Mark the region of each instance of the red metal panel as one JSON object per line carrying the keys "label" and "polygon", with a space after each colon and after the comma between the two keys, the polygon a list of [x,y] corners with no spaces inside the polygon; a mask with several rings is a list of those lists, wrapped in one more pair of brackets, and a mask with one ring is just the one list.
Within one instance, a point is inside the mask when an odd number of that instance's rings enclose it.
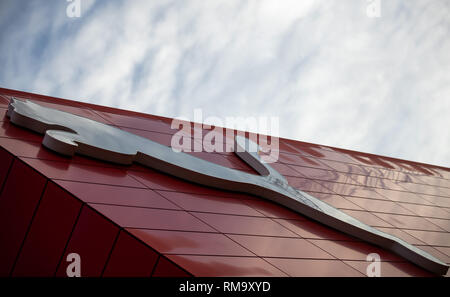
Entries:
{"label": "red metal panel", "polygon": [[364,175],[368,175],[371,173],[368,169],[361,165],[354,164],[348,163],[344,163],[336,161],[325,160],[321,160],[322,163],[326,165],[330,168],[340,172]]}
{"label": "red metal panel", "polygon": [[444,179],[438,177],[432,176],[423,176],[423,175],[419,177],[415,177],[417,178],[423,183],[435,186],[450,188],[450,180]]}
{"label": "red metal panel", "polygon": [[281,225],[268,218],[239,216],[225,215],[201,213],[195,213],[195,216],[199,218],[222,233],[241,234],[274,236],[297,237],[298,236]]}
{"label": "red metal panel", "polygon": [[208,190],[203,187],[196,185],[190,183],[177,178],[172,177],[165,174],[160,173],[149,168],[148,171],[142,172],[129,172],[129,175],[133,177],[139,181],[147,187],[151,189],[158,190],[176,191],[182,189],[182,192],[191,193],[205,194],[209,194]]}
{"label": "red metal panel", "polygon": [[361,210],[362,210],[362,208],[352,202],[351,199],[346,199],[345,197],[335,194],[323,193],[311,192],[307,192],[316,198],[320,199],[325,202],[336,208],[340,209]]}
{"label": "red metal panel", "polygon": [[261,213],[244,204],[241,200],[230,198],[225,198],[208,195],[203,195],[165,191],[158,191],[160,194],[181,207],[186,210],[217,213],[230,214],[254,216],[263,216]]}
{"label": "red metal panel", "polygon": [[427,245],[417,245],[417,247],[423,250],[436,257],[445,263],[450,264],[450,247],[442,247],[436,246],[432,247]]}
{"label": "red metal panel", "polygon": [[412,204],[402,203],[401,206],[409,210],[411,215],[412,214],[413,214],[425,217],[432,218],[448,220],[450,217],[450,213],[447,209],[441,208],[437,206],[431,206]]}
{"label": "red metal panel", "polygon": [[404,191],[404,189],[399,185],[389,179],[370,176],[367,176],[352,174],[347,176],[349,176],[354,180],[358,182],[358,183],[367,187],[371,187],[383,189],[388,189],[393,190]]}
{"label": "red metal panel", "polygon": [[109,277],[150,277],[159,256],[157,253],[134,238],[126,232],[121,231],[110,257],[105,270],[102,276]]}
{"label": "red metal panel", "polygon": [[35,168],[49,178],[74,181],[87,182],[93,182],[103,184],[118,185],[122,186],[137,187],[143,188],[144,186],[132,178],[127,175],[125,171],[113,168],[105,167],[90,166],[79,164],[64,162],[58,162],[45,160],[25,158],[20,158],[34,168]]}
{"label": "red metal panel", "polygon": [[100,277],[106,264],[108,256],[112,250],[114,242],[119,232],[119,228],[109,221],[87,206],[84,206],[72,234],[68,244],[65,250],[64,255],[58,269],[57,276],[66,276],[66,271],[67,267],[70,263],[66,262],[67,256],[72,253],[76,253],[80,256],[81,262],[81,277]]}
{"label": "red metal panel", "polygon": [[335,193],[346,196],[377,199],[385,200],[385,197],[379,194],[378,191],[379,189],[370,188],[363,186],[354,185],[338,183],[321,181],[315,181],[318,183],[327,188]]}
{"label": "red metal panel", "polygon": [[0,137],[0,145],[10,152],[19,157],[23,157],[68,163],[79,164],[100,167],[106,167],[118,169],[121,171],[134,170],[146,170],[146,168],[133,165],[127,167],[89,158],[78,155],[73,156],[71,159],[58,154],[56,154],[42,145],[42,138],[37,134],[32,134],[40,137],[35,141],[22,138],[16,138]]}
{"label": "red metal panel", "polygon": [[[365,275],[340,260],[325,260],[303,259],[293,259],[271,258],[265,258],[265,260],[294,277],[361,277]],[[368,264],[366,261],[366,267]]]}
{"label": "red metal panel", "polygon": [[334,241],[329,240],[310,240],[310,242],[332,255],[338,259],[345,260],[359,260],[366,261],[368,255],[372,253],[378,253],[382,261],[402,261],[402,258],[390,252],[381,249],[369,244],[361,242]]}
{"label": "red metal panel", "polygon": [[53,276],[56,270],[71,232],[75,223],[81,207],[81,203],[58,186],[49,181],[30,228],[17,262],[13,271],[13,276]]}
{"label": "red metal panel", "polygon": [[75,195],[84,202],[89,203],[107,204],[129,206],[169,209],[180,209],[180,208],[152,190],[146,189],[123,187],[96,184],[92,184],[68,181],[63,181],[57,180],[56,183]]}
{"label": "red metal panel", "polygon": [[253,254],[238,244],[222,234],[170,231],[134,229],[126,229],[131,233],[161,253],[166,254],[187,254],[210,255],[246,256],[253,256]]}
{"label": "red metal panel", "polygon": [[13,161],[13,156],[4,149],[1,146],[0,151],[0,164],[1,162],[0,171],[0,194],[9,171]]}
{"label": "red metal panel", "polygon": [[[302,144],[296,143],[292,141],[281,139],[280,138],[279,145],[279,150],[286,153],[293,154],[309,156],[316,155],[317,153],[313,151],[314,154],[308,153],[306,151],[313,146],[303,143]],[[305,149],[301,151],[297,148],[300,146]]]}
{"label": "red metal panel", "polygon": [[450,232],[450,220],[446,219],[428,218],[427,219],[427,220],[438,226],[444,230],[447,230],[445,231]]}
{"label": "red metal panel", "polygon": [[401,187],[405,190],[410,192],[414,192],[420,194],[425,194],[439,196],[450,198],[450,188],[439,187],[422,184],[417,184],[407,182],[409,183],[400,183]]}
{"label": "red metal panel", "polygon": [[[379,275],[382,277],[404,277],[408,276],[423,277],[429,277],[433,275],[418,267],[412,264],[405,262],[381,262],[380,265],[381,274]],[[344,261],[345,263],[361,272],[362,274],[366,275],[369,262],[359,261]]]}
{"label": "red metal panel", "polygon": [[[247,172],[251,174],[257,174],[257,172],[235,154],[210,153],[207,153],[212,156],[214,155],[218,156],[217,159],[212,160],[212,162],[216,163],[223,166],[243,171]],[[208,160],[208,157],[204,159]]]}
{"label": "red metal panel", "polygon": [[7,108],[9,104],[9,99],[6,98],[6,96],[0,95],[0,107],[5,108]]}
{"label": "red metal panel", "polygon": [[198,231],[205,232],[214,232],[214,229],[205,224],[190,214],[184,211],[153,209],[109,205],[93,204],[89,204],[95,209],[122,227],[135,228],[161,229],[170,230]]}
{"label": "red metal panel", "polygon": [[202,277],[225,276],[264,276],[268,277],[275,276],[287,276],[287,274],[260,258],[254,257],[232,257],[210,256],[180,255],[168,255],[169,258],[183,267],[185,267],[195,276]]}
{"label": "red metal panel", "polygon": [[297,167],[295,166],[300,166],[316,168],[331,169],[320,161],[322,160],[318,160],[314,158],[303,156],[291,154],[280,152],[279,157],[279,162],[286,164],[288,164],[291,168],[295,169]]}
{"label": "red metal panel", "polygon": [[444,207],[447,209],[445,209],[447,212],[449,207],[450,209],[450,199],[443,197],[420,194],[420,196],[422,199],[421,203],[419,204],[428,205],[438,206],[442,208]]}
{"label": "red metal panel", "polygon": [[0,121],[4,121],[6,118],[7,109],[5,108],[0,108]]}
{"label": "red metal panel", "polygon": [[395,227],[383,219],[382,219],[381,215],[383,214],[377,213],[376,215],[371,213],[367,211],[349,210],[342,210],[342,211],[364,223],[368,225],[376,228],[381,227]]}
{"label": "red metal panel", "polygon": [[433,168],[433,170],[437,175],[438,176],[444,178],[448,180],[450,180],[450,168]]}
{"label": "red metal panel", "polygon": [[43,141],[42,140],[42,136],[36,133],[34,133],[28,130],[20,128],[15,126],[9,122],[9,119],[5,118],[4,117],[4,121],[0,122],[0,137],[15,138],[24,139],[28,141],[39,142]]}
{"label": "red metal panel", "polygon": [[433,224],[425,219],[421,217],[415,216],[411,216],[397,215],[391,214],[377,213],[376,215],[393,226],[402,229],[413,229],[431,231],[444,231],[444,230]]}
{"label": "red metal panel", "polygon": [[257,211],[263,214],[267,217],[274,218],[281,218],[301,220],[305,220],[305,217],[286,208],[282,206],[266,200],[260,199],[256,199],[252,200],[243,200],[244,203],[250,206]]}
{"label": "red metal panel", "polygon": [[304,239],[296,238],[267,237],[259,236],[230,235],[228,235],[234,240],[254,253],[255,255],[263,257],[276,257],[299,258],[329,259],[335,259],[330,254],[325,252],[313,244]]}
{"label": "red metal panel", "polygon": [[[399,191],[390,190],[386,189],[378,189],[375,191],[390,200],[399,202],[410,203],[422,204],[429,205],[433,205],[432,200],[427,197],[436,197],[438,196],[428,196],[422,195],[424,194],[419,195],[415,193]],[[438,197],[440,198],[446,199],[448,198]]]}
{"label": "red metal panel", "polygon": [[145,117],[124,115],[124,113],[118,110],[114,110],[118,113],[113,113],[102,111],[97,111],[101,116],[114,124],[118,126],[151,131],[155,131],[155,132],[172,134],[179,130],[173,130],[170,128],[170,124],[155,118],[157,117],[150,118],[150,116]]}
{"label": "red metal panel", "polygon": [[348,176],[343,173],[338,172],[336,171],[320,169],[316,168],[304,167],[297,166],[296,165],[295,170],[299,172],[301,176],[309,179],[327,181],[348,184],[358,184],[357,181],[356,181],[352,179]]}
{"label": "red metal panel", "polygon": [[282,163],[271,163],[270,166],[276,170],[281,174],[284,176],[300,177],[304,176],[298,172],[299,171],[293,169],[293,167],[286,165]]}
{"label": "red metal panel", "polygon": [[44,177],[39,174],[34,170],[16,158],[11,168],[0,197],[0,240],[1,244],[0,263],[0,276],[5,276],[9,275],[19,251],[21,245],[24,240],[35,210],[44,189],[46,181]]}
{"label": "red metal panel", "polygon": [[253,196],[248,195],[244,194],[222,191],[211,188],[206,187],[191,183],[185,181],[165,174],[160,173],[147,167],[145,171],[138,171],[128,172],[128,175],[136,179],[146,186],[151,189],[158,190],[173,191],[187,193],[206,195],[210,195],[216,197],[229,197],[239,199],[260,199]]}
{"label": "red metal panel", "polygon": [[373,212],[382,212],[396,214],[413,215],[413,213],[402,205],[391,201],[383,200],[368,199],[364,198],[352,197],[349,200],[353,203],[368,211]]}
{"label": "red metal panel", "polygon": [[450,233],[444,232],[433,232],[429,231],[413,230],[406,230],[404,231],[415,237],[419,239],[429,245],[434,246],[443,246],[450,247]]}
{"label": "red metal panel", "polygon": [[190,276],[187,272],[176,265],[172,262],[168,260],[164,257],[160,256],[156,267],[152,275],[152,277],[188,277]]}
{"label": "red metal panel", "polygon": [[322,225],[318,223],[308,220],[296,220],[276,219],[275,221],[279,223],[303,238],[314,239],[328,239],[337,240],[356,241],[356,239],[338,231],[336,231],[327,226]]}
{"label": "red metal panel", "polygon": [[304,178],[300,177],[291,177],[287,176],[286,178],[288,181],[289,185],[300,190],[308,192],[308,191],[324,193],[329,193],[334,194],[336,193],[324,186],[318,182],[314,180]]}
{"label": "red metal panel", "polygon": [[63,160],[67,161],[67,158],[65,159],[59,155],[53,153],[42,146],[41,142],[33,142],[22,139],[12,138],[0,137],[0,145],[5,149],[12,153],[18,157],[25,157],[45,159],[54,160]]}
{"label": "red metal panel", "polygon": [[354,160],[349,156],[345,154],[338,152],[330,150],[327,150],[315,148],[310,148],[306,149],[305,147],[301,146],[299,146],[299,148],[302,152],[306,152],[312,156],[314,156],[328,160],[341,162],[358,164],[358,162]]}

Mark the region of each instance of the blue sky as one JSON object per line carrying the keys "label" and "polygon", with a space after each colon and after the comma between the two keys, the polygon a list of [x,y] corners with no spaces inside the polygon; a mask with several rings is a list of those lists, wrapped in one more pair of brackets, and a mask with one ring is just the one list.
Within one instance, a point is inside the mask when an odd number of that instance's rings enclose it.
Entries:
{"label": "blue sky", "polygon": [[182,116],[193,118],[193,108],[202,108],[205,116],[275,116],[280,118],[280,135],[289,138],[450,167],[450,2],[445,0],[381,0],[380,18],[369,18],[366,12],[369,0],[330,1],[289,0],[219,1],[190,0],[182,1],[119,1],[81,0],[81,18],[70,18],[66,16],[67,0],[0,0],[0,86],[171,117]]}

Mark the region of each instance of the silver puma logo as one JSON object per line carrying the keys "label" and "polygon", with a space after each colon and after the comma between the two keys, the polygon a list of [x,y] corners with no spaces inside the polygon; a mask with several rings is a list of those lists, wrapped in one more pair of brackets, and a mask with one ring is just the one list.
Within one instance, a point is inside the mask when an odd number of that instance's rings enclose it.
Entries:
{"label": "silver puma logo", "polygon": [[375,245],[380,246],[397,254],[425,269],[439,275],[445,275],[448,269],[447,265],[429,254],[392,235],[380,231],[365,224],[318,199],[302,191],[297,190],[290,186],[285,178],[269,165],[261,162],[260,157],[257,152],[249,152],[248,147],[258,145],[245,138],[237,136],[235,140],[235,153],[259,173],[259,175],[251,174],[212,163],[181,152],[174,152],[171,148],[105,124],[79,116],[42,106],[27,100],[23,101],[12,98],[7,113],[12,123],[32,130],[45,135],[43,141],[43,145],[52,150],[64,155],[72,156],[76,153],[106,161],[122,164],[129,164],[135,162],[194,183],[226,190],[247,193],[273,201],[323,224]]}

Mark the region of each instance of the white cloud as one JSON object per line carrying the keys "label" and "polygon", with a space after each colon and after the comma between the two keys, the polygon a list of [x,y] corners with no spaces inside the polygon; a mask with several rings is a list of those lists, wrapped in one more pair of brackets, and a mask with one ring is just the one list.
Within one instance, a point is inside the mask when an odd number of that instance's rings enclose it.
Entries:
{"label": "white cloud", "polygon": [[366,14],[367,0],[340,1],[199,1],[82,1],[82,15],[80,19],[70,19],[65,16],[66,0],[2,1],[0,11],[2,30],[0,34],[0,82],[2,86],[172,117],[183,115],[193,117],[193,108],[203,107],[205,117],[211,115],[222,117],[264,115],[280,117],[281,136],[316,143],[352,149],[440,165],[450,166],[450,115],[450,41],[447,37],[450,29],[450,6],[447,1],[424,1],[381,0],[381,18],[369,18]]}

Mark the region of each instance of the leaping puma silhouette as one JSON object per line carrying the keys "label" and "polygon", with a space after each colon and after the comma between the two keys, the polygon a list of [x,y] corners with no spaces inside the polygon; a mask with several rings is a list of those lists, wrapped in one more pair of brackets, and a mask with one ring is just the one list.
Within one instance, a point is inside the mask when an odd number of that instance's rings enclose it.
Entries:
{"label": "leaping puma silhouette", "polygon": [[246,138],[238,136],[235,139],[235,153],[257,171],[259,175],[251,174],[212,163],[182,152],[175,152],[171,148],[127,132],[115,127],[86,118],[54,109],[45,107],[28,100],[23,101],[12,98],[10,103],[7,115],[12,123],[45,135],[43,139],[43,146],[64,155],[71,156],[76,153],[106,161],[122,164],[129,164],[135,162],[194,183],[226,190],[248,193],[270,200],[321,223],[367,242],[377,245],[393,252],[429,271],[439,275],[445,275],[448,269],[447,265],[424,251],[396,237],[378,230],[365,224],[318,199],[304,192],[291,187],[283,176],[270,166],[262,162],[257,152],[249,152],[248,147],[257,145]]}

